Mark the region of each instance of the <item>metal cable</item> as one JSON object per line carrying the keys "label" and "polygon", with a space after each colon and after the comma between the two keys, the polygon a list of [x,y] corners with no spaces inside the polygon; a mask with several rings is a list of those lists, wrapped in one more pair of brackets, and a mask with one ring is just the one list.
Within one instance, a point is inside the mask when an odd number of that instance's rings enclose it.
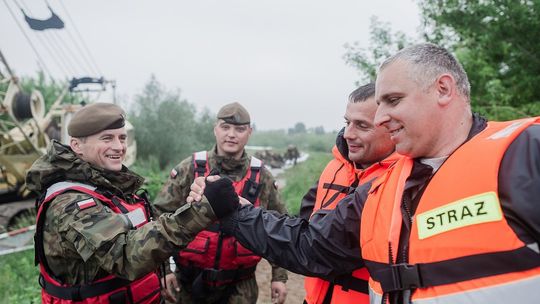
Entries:
{"label": "metal cable", "polygon": [[[62,60],[57,58],[57,56],[60,56],[58,50],[52,50],[56,48],[54,47],[56,46],[52,45],[48,39],[44,39],[41,35],[35,35],[39,41],[43,46],[55,63],[56,65],[62,72],[66,78],[69,78],[72,73],[68,72],[69,68],[66,64],[66,62]],[[24,1],[21,1],[22,5],[24,6],[25,10],[32,14],[31,10],[29,8],[25,3]]]}
{"label": "metal cable", "polygon": [[79,38],[90,59],[93,64],[99,75],[102,75],[101,71],[96,63],[96,62],[90,51],[78,29],[75,23],[71,17],[62,0],[58,0],[58,1],[64,10],[75,31]]}
{"label": "metal cable", "polygon": [[[68,68],[66,69],[70,72],[71,76],[75,76],[79,71],[86,73],[86,69],[81,64],[77,57],[77,55],[69,48],[69,44],[65,43],[60,35],[55,31],[43,30],[45,31],[41,31],[45,37],[48,37],[47,41],[52,44],[59,53],[60,51],[60,56],[64,58],[61,61],[65,64],[64,66]],[[23,5],[29,14],[33,15],[32,11],[25,4],[24,0],[19,0]],[[41,33],[34,33],[37,37],[41,37]]]}
{"label": "metal cable", "polygon": [[[41,56],[32,42],[29,37],[26,33],[23,28],[18,21],[16,16],[9,5],[8,6],[7,0],[3,0],[4,3],[8,9],[8,10],[18,27],[21,31],[30,45],[32,49],[36,55],[38,59],[38,61],[45,72],[51,79],[52,77],[50,71],[48,67],[43,60]],[[17,2],[14,0],[13,1],[16,5],[20,7]]]}
{"label": "metal cable", "polygon": [[54,37],[55,41],[63,48],[66,54],[66,55],[70,57],[70,61],[74,63],[75,71],[81,71],[86,74],[88,74],[88,70],[84,66],[78,58],[78,57],[69,46],[69,44],[65,42],[61,35],[58,35],[60,34],[56,32],[52,32],[51,31],[50,36]]}

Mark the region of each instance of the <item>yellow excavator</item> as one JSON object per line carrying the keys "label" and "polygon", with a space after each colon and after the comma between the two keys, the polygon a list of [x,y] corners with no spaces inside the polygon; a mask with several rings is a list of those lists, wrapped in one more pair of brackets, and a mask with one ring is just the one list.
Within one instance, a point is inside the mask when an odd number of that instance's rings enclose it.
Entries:
{"label": "yellow excavator", "polygon": [[[47,146],[53,138],[67,145],[70,139],[67,133],[67,126],[73,114],[84,105],[78,104],[70,104],[63,102],[66,94],[79,84],[88,81],[100,82],[94,79],[86,78],[73,79],[66,87],[47,110],[42,94],[36,90],[29,92],[23,90],[19,80],[12,72],[1,52],[0,53],[0,63],[4,65],[4,70],[0,70],[0,82],[6,90],[0,90],[0,233],[17,227],[17,222],[25,217],[32,216],[34,212],[35,197],[26,187],[24,182],[26,172],[37,158],[45,153]],[[136,156],[136,145],[133,126],[127,122],[126,127],[128,134],[128,154],[125,161],[125,165],[129,166],[134,163]]]}

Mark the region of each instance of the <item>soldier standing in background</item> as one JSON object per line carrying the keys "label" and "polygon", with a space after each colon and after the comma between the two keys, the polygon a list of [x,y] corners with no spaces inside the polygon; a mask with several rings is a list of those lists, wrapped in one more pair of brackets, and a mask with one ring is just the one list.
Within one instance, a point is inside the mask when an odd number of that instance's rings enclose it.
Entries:
{"label": "soldier standing in background", "polygon": [[300,154],[296,146],[294,145],[288,145],[288,147],[285,154],[285,159],[287,160],[291,160],[293,161],[293,165],[295,165],[297,164],[297,160],[300,156]]}
{"label": "soldier standing in background", "polygon": [[[246,109],[238,103],[231,103],[224,106],[219,110],[214,130],[216,145],[209,151],[195,152],[193,156],[185,159],[172,170],[169,178],[157,198],[155,207],[160,212],[170,212],[180,207],[185,200],[178,199],[187,197],[195,177],[206,176],[211,172],[225,176],[232,180],[238,194],[247,199],[254,205],[283,213],[287,212],[279,198],[275,181],[271,174],[257,158],[248,156],[244,149],[251,135],[250,116]],[[232,236],[219,232],[219,223],[198,235],[194,241],[175,258],[176,262],[175,274],[168,275],[171,287],[178,283],[179,303],[256,303],[258,296],[258,288],[254,272],[260,258],[240,245]],[[286,270],[273,265],[271,289],[274,303],[284,303],[287,291],[285,284],[288,275]]]}
{"label": "soldier standing in background", "polygon": [[[156,270],[173,253],[186,246],[199,231],[236,208],[238,204],[234,199],[232,204],[215,204],[216,200],[189,203],[171,213],[164,214],[152,221],[150,208],[145,194],[138,191],[144,179],[122,165],[127,149],[127,135],[124,125],[124,111],[115,104],[97,103],[82,108],[73,117],[68,126],[68,133],[72,138],[69,147],[54,140],[50,144],[47,154],[36,160],[27,175],[26,182],[29,189],[40,193],[35,241],[36,259],[40,266],[39,282],[42,287],[42,303],[161,303],[159,278]],[[223,184],[228,190],[224,191],[215,187],[206,193],[213,198],[234,194],[233,184],[228,181]],[[222,184],[209,182],[210,187]]]}

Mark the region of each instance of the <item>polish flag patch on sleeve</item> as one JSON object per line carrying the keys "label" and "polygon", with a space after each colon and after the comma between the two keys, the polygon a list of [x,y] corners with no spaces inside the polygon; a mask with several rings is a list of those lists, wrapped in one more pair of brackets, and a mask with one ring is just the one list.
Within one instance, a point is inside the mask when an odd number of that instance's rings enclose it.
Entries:
{"label": "polish flag patch on sleeve", "polygon": [[79,210],[83,210],[88,208],[96,206],[97,204],[93,198],[88,198],[90,199],[85,199],[78,202],[77,203],[78,208]]}
{"label": "polish flag patch on sleeve", "polygon": [[178,171],[174,168],[173,168],[170,173],[170,177],[173,179],[176,178],[177,174],[178,176]]}

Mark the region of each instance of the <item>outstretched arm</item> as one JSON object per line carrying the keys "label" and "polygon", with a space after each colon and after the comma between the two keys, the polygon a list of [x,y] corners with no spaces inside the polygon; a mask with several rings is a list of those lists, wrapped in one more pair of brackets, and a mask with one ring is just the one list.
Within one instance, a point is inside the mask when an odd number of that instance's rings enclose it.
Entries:
{"label": "outstretched arm", "polygon": [[[309,222],[301,218],[282,215],[272,211],[255,207],[250,204],[244,205],[236,211],[231,216],[221,220],[221,225],[224,232],[234,235],[241,244],[269,261],[289,270],[304,275],[321,277],[330,280],[338,275],[347,274],[356,269],[363,266],[360,249],[360,217],[366,195],[371,185],[367,183],[357,188],[355,192],[340,201],[335,210],[321,210],[315,213]],[[191,199],[198,200],[205,182],[196,180],[192,186]]]}

